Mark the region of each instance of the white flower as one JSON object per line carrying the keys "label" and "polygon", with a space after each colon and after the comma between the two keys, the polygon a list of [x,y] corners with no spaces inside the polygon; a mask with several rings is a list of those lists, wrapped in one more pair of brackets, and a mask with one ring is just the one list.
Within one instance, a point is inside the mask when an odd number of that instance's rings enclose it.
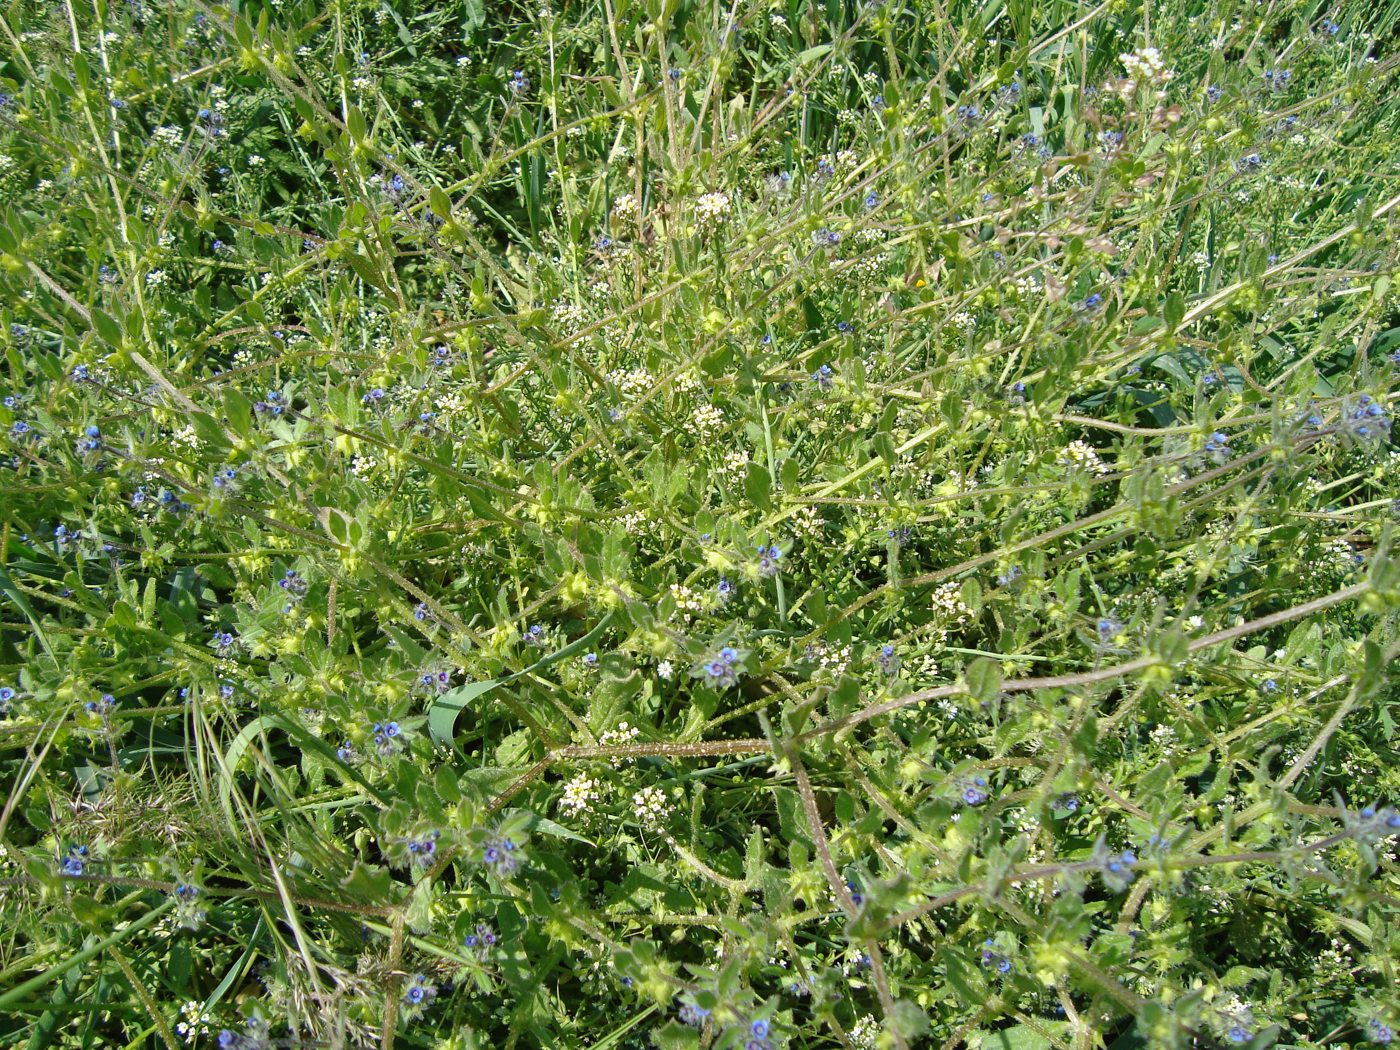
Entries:
{"label": "white flower", "polygon": [[730,196],[722,192],[714,192],[700,196],[695,203],[695,210],[697,218],[703,226],[718,225],[726,220],[731,210],[732,204]]}
{"label": "white flower", "polygon": [[617,198],[614,202],[612,208],[612,213],[620,218],[632,218],[638,213],[638,199],[632,194],[628,193]]}
{"label": "white flower", "polygon": [[1124,53],[1119,56],[1130,78],[1161,86],[1171,79],[1174,73],[1166,69],[1157,48],[1143,47],[1132,53]]}
{"label": "white flower", "polygon": [[875,1050],[877,1037],[881,1027],[872,1014],[867,1014],[857,1020],[850,1033],[850,1044],[858,1050]]}
{"label": "white flower", "polygon": [[658,664],[656,669],[658,676],[664,679],[669,680],[672,676],[674,672],[674,668],[672,664],[669,660],[663,660]]}
{"label": "white flower", "polygon": [[633,809],[637,818],[648,826],[658,826],[671,814],[673,808],[662,789],[655,786],[648,786],[635,793],[632,798]]}
{"label": "white flower", "polygon": [[1096,450],[1085,441],[1077,439],[1064,449],[1057,461],[1062,466],[1075,470],[1082,470],[1091,474],[1102,475],[1110,473],[1111,469],[1101,461]]}
{"label": "white flower", "polygon": [[716,436],[725,430],[725,418],[723,412],[714,405],[706,403],[695,407],[690,423],[686,428],[694,435],[701,438],[707,438]]}
{"label": "white flower", "polygon": [[559,802],[559,809],[569,817],[576,817],[592,808],[592,804],[598,801],[600,797],[598,782],[584,773],[579,773],[565,785],[562,797]]}

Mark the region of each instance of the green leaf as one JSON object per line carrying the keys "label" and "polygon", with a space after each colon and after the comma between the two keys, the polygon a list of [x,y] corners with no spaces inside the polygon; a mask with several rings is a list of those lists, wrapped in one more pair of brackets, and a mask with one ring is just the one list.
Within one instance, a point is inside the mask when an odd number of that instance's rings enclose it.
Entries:
{"label": "green leaf", "polygon": [[745,493],[749,500],[758,508],[766,511],[772,509],[771,492],[771,476],[765,468],[756,462],[749,462],[744,483]]}
{"label": "green leaf", "polygon": [[1163,312],[1167,324],[1171,330],[1177,330],[1185,316],[1185,304],[1184,299],[1180,292],[1173,292],[1168,295]]}
{"label": "green leaf", "polygon": [[378,865],[369,865],[357,859],[353,864],[349,874],[338,883],[347,896],[353,900],[371,903],[385,903],[389,901],[393,882],[392,876],[388,869]]}
{"label": "green leaf", "polygon": [[994,699],[1001,687],[1002,675],[999,661],[983,657],[974,660],[967,668],[966,675],[968,692],[973,698],[983,702],[989,702]]}
{"label": "green leaf", "polygon": [[100,338],[114,348],[120,348],[123,337],[123,330],[115,319],[100,309],[92,308],[90,314],[93,326]]}
{"label": "green leaf", "polygon": [[455,734],[455,721],[461,710],[473,700],[499,685],[499,680],[492,680],[467,683],[444,694],[435,701],[429,711],[428,722],[431,737],[438,743],[450,744]]}
{"label": "green leaf", "polygon": [[439,218],[445,221],[452,220],[452,208],[450,198],[439,186],[432,186],[429,190],[429,206],[432,212]]}

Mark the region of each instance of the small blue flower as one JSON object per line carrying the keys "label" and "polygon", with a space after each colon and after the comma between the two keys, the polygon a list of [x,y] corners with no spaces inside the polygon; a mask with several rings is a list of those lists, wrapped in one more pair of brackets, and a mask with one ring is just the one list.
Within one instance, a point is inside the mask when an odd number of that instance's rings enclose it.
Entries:
{"label": "small blue flower", "polygon": [[964,788],[961,794],[962,801],[969,805],[979,805],[987,800],[988,794],[986,790],[987,782],[984,777],[977,776]]}
{"label": "small blue flower", "polygon": [[71,844],[61,861],[60,868],[62,874],[67,877],[79,877],[83,875],[89,854],[89,850],[85,845]]}
{"label": "small blue flower", "polygon": [[811,376],[811,380],[823,391],[829,390],[833,384],[833,371],[829,365],[823,364],[814,371]]}
{"label": "small blue flower", "polygon": [[703,1027],[705,1021],[710,1018],[712,1011],[687,1000],[679,1007],[677,1018],[681,1024],[698,1028]]}
{"label": "small blue flower", "polygon": [[426,974],[418,973],[413,976],[404,995],[405,1001],[412,1007],[426,1007],[436,998],[437,992],[436,986],[429,982]]}
{"label": "small blue flower", "polygon": [[488,841],[482,852],[481,861],[492,873],[502,878],[508,877],[520,867],[520,857],[515,843],[510,838],[497,838]]}

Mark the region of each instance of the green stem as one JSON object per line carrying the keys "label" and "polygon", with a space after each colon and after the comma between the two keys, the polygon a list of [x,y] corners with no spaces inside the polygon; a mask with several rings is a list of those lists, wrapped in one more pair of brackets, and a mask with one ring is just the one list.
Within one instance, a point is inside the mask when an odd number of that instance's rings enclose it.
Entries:
{"label": "green stem", "polygon": [[69,970],[84,963],[141,930],[154,924],[175,906],[175,899],[168,899],[162,904],[134,921],[125,928],[86,948],[42,973],[0,995],[0,1011],[6,1009],[11,1003],[23,1000],[28,995],[61,977]]}

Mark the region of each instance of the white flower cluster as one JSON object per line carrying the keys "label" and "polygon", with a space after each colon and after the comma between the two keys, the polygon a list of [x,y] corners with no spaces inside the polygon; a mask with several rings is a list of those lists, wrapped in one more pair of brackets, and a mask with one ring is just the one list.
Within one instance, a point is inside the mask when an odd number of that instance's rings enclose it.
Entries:
{"label": "white flower cluster", "polygon": [[[611,747],[627,745],[636,740],[640,733],[638,728],[630,725],[627,721],[622,721],[616,729],[606,731],[599,735],[599,744],[603,747]],[[610,760],[611,766],[615,769],[634,763],[634,758],[621,758],[615,757]]]}
{"label": "white flower cluster", "polygon": [[584,773],[579,773],[565,785],[562,796],[558,804],[560,811],[570,817],[576,817],[590,810],[601,797],[598,781]]}
{"label": "white flower cluster", "polygon": [[1152,47],[1143,47],[1132,53],[1124,53],[1119,56],[1130,78],[1135,82],[1142,82],[1158,86],[1166,84],[1174,75],[1173,71],[1166,69],[1158,50]]}
{"label": "white flower cluster", "polygon": [[612,213],[620,219],[631,219],[636,217],[639,207],[637,198],[632,194],[628,193],[619,197],[613,202]]}
{"label": "white flower cluster", "polygon": [[693,589],[681,584],[671,584],[669,588],[670,593],[675,602],[677,613],[688,626],[695,615],[705,611],[705,604],[701,595]]}
{"label": "white flower cluster", "polygon": [[200,1036],[206,1036],[210,1034],[209,1018],[203,1011],[203,1004],[197,1001],[188,1001],[182,1005],[180,1012],[182,1020],[177,1023],[175,1027],[176,1032],[188,1043],[194,1043]]}
{"label": "white flower cluster", "polygon": [[795,535],[807,538],[818,538],[821,534],[826,522],[814,504],[804,504],[797,508],[792,514],[789,520],[789,527]]}
{"label": "white flower cluster", "polygon": [[849,1034],[850,1045],[858,1050],[875,1050],[877,1043],[877,1038],[881,1027],[873,1015],[867,1014],[856,1021]]}
{"label": "white flower cluster", "polygon": [[702,226],[714,226],[726,221],[732,209],[732,202],[730,196],[723,192],[714,192],[703,195],[696,199],[694,207],[696,216]]}
{"label": "white flower cluster", "polygon": [[635,793],[632,798],[634,813],[639,820],[649,827],[659,826],[669,817],[674,808],[661,788],[654,786],[648,786]]}
{"label": "white flower cluster", "polygon": [[566,335],[572,336],[582,329],[587,322],[587,318],[583,309],[579,306],[561,299],[557,299],[552,302],[551,315],[554,322]]}
{"label": "white flower cluster", "polygon": [[842,676],[849,670],[852,654],[851,645],[842,645],[838,646],[818,641],[806,647],[805,656],[818,664],[818,672],[827,672],[834,678]]}
{"label": "white flower cluster", "polygon": [[1096,475],[1104,475],[1111,472],[1111,468],[1104,464],[1093,447],[1083,440],[1077,439],[1065,448],[1057,459],[1058,464],[1073,470],[1080,470]]}
{"label": "white flower cluster", "polygon": [[158,126],[152,134],[154,142],[169,149],[175,149],[181,147],[184,142],[184,132],[179,126]]}
{"label": "white flower cluster", "polygon": [[726,422],[723,412],[713,404],[705,403],[696,407],[686,428],[691,434],[702,439],[715,437],[725,430]]}
{"label": "white flower cluster", "polygon": [[724,453],[720,471],[725,480],[732,483],[742,480],[746,473],[747,467],[750,461],[750,452],[740,449],[730,449]]}
{"label": "white flower cluster", "polygon": [[940,612],[954,624],[962,624],[971,616],[971,609],[962,601],[960,585],[955,581],[949,581],[936,588],[930,598],[930,603],[935,610]]}
{"label": "white flower cluster", "polygon": [[1164,724],[1158,724],[1150,731],[1149,736],[1153,743],[1160,747],[1165,755],[1173,754],[1178,739],[1177,734],[1171,726]]}
{"label": "white flower cluster", "polygon": [[654,384],[654,377],[650,371],[644,368],[630,370],[616,369],[607,374],[608,381],[618,387],[623,396],[632,399],[638,398],[647,392]]}

